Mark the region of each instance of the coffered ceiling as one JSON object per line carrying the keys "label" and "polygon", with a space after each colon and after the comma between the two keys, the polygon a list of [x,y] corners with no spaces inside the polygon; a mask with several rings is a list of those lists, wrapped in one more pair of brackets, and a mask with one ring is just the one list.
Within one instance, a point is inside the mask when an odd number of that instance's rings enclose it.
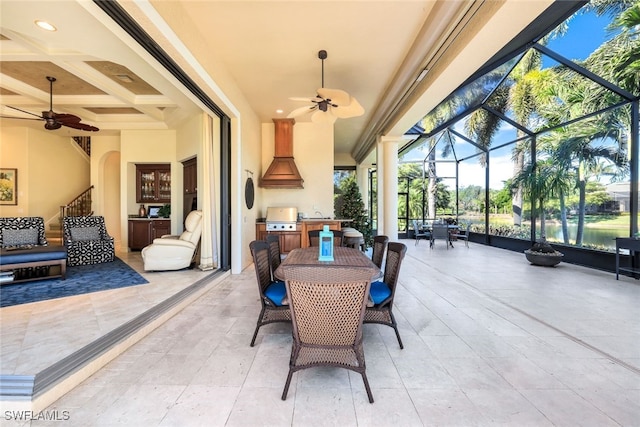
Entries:
{"label": "coffered ceiling", "polygon": [[[261,121],[268,122],[302,105],[289,97],[313,97],[321,84],[321,62],[317,56],[318,49],[328,50],[325,66],[325,87],[346,90],[364,106],[364,116],[338,120],[335,125],[336,152],[352,153],[367,151],[366,145],[378,134],[402,134],[475,71],[548,7],[552,0],[514,1],[451,0],[303,1],[207,1],[153,0],[118,2],[148,34],[180,64],[203,85],[203,90],[231,116],[236,110],[227,101],[242,99]],[[36,118],[10,109],[7,105],[38,114],[49,109],[49,75],[57,79],[53,87],[53,111],[78,115],[83,122],[99,127],[101,134],[117,133],[123,129],[170,129],[204,108],[197,99],[135,42],[93,2],[69,0],[29,1],[3,0],[0,4],[0,114]],[[41,121],[1,119],[0,126],[44,126]],[[45,20],[56,26],[57,32],[47,32],[33,24],[37,20]],[[66,134],[89,134],[64,127],[54,132]],[[215,82],[231,83],[216,88]],[[303,116],[295,121],[310,120]]]}

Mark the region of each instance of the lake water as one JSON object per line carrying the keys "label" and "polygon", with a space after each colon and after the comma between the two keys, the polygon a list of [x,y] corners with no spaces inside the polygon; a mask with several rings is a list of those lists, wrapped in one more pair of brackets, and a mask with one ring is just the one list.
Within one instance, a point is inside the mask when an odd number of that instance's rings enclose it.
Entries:
{"label": "lake water", "polygon": [[[629,237],[629,230],[622,228],[607,228],[585,227],[583,231],[583,245],[596,245],[599,247],[605,247],[615,250],[615,237]],[[562,226],[558,224],[546,224],[546,232],[548,241],[563,243]],[[568,227],[570,244],[574,244],[577,231],[577,224],[570,224]]]}

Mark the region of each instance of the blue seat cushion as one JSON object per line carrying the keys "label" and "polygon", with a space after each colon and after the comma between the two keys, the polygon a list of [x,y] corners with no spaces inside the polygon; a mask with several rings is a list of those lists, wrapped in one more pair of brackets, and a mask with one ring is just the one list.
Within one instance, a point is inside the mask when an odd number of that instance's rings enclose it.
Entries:
{"label": "blue seat cushion", "polygon": [[265,296],[271,300],[276,306],[283,306],[283,300],[286,296],[286,290],[285,283],[281,281],[275,281],[268,286],[264,292]]}
{"label": "blue seat cushion", "polygon": [[370,290],[370,296],[373,301],[376,305],[381,303],[391,295],[391,290],[387,284],[381,281],[376,281],[371,283]]}

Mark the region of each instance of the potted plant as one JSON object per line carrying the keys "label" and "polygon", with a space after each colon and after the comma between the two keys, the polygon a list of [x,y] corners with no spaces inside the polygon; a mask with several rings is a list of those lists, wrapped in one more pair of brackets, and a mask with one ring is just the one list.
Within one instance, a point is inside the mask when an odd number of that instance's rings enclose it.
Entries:
{"label": "potted plant", "polygon": [[524,197],[529,197],[532,204],[532,214],[538,210],[540,218],[540,238],[536,240],[532,247],[524,251],[527,259],[531,264],[543,266],[554,266],[561,262],[564,254],[554,249],[546,240],[545,223],[545,202],[548,197],[552,197],[566,191],[570,188],[570,182],[563,170],[563,166],[551,159],[545,159],[525,166],[513,179],[512,184],[515,188],[521,185]]}
{"label": "potted plant", "polygon": [[169,218],[171,213],[171,208],[170,204],[164,204],[158,211],[158,216],[161,217],[165,218]]}

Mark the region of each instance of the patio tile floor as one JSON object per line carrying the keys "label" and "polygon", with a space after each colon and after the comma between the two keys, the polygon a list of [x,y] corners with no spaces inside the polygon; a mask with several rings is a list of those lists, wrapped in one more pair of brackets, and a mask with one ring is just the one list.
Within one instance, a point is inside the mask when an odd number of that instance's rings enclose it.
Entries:
{"label": "patio tile floor", "polygon": [[[261,327],[255,347],[249,345],[260,307],[252,266],[239,275],[231,275],[48,408],[69,413],[65,426],[113,426],[118,425],[171,426],[321,425],[432,426],[636,426],[640,424],[640,281],[625,276],[616,282],[614,274],[563,263],[554,268],[530,266],[522,254],[474,244],[457,244],[453,250],[407,240],[408,253],[402,266],[394,311],[405,347],[400,350],[392,329],[381,325],[365,325],[364,343],[368,376],[376,403],[369,405],[360,375],[348,371],[328,368],[302,371],[294,375],[286,402],[280,399],[287,373],[291,341],[291,326],[278,324]],[[62,425],[59,421],[33,421],[32,426]],[[3,323],[3,335],[10,332]]]}

